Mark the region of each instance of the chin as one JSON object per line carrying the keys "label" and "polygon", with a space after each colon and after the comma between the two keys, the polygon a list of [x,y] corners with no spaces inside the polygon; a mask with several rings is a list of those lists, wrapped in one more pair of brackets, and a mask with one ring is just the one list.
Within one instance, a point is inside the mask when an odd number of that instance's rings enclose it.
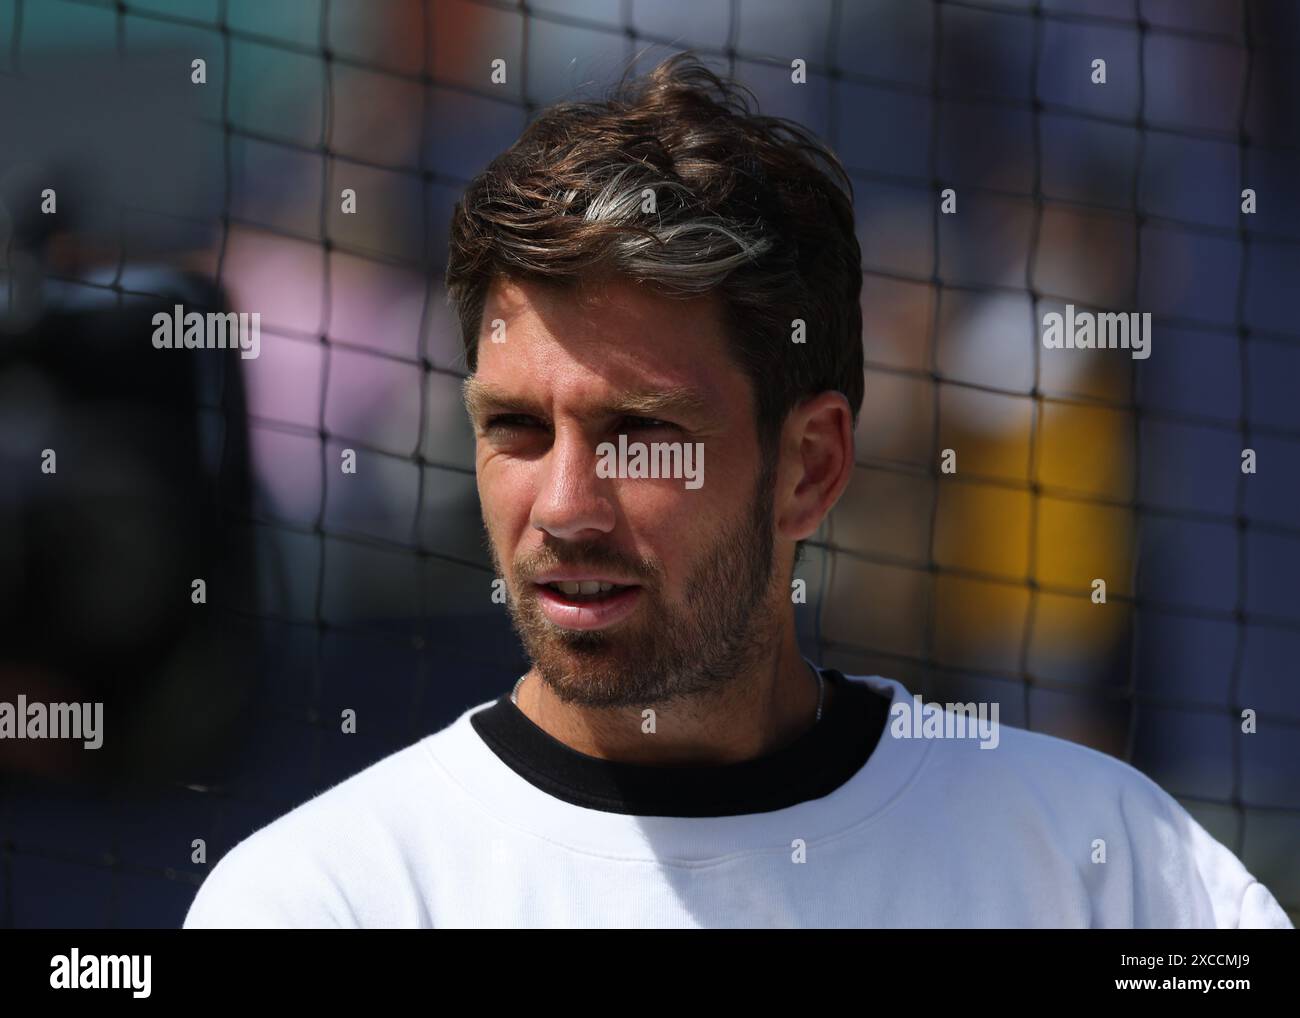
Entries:
{"label": "chin", "polygon": [[[645,706],[646,680],[639,672],[634,657],[604,634],[580,634],[581,640],[571,646],[566,640],[550,642],[545,647],[531,648],[529,656],[548,688],[562,701],[569,704],[592,707]],[[598,635],[599,641],[589,640]]]}

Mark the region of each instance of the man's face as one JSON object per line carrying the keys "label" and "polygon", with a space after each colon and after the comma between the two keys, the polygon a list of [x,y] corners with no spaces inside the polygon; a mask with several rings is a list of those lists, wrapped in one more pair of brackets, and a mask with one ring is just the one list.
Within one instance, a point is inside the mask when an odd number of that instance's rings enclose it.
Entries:
{"label": "man's face", "polygon": [[[595,706],[642,706],[713,690],[767,655],[777,635],[773,581],[772,476],[763,474],[750,382],[728,351],[719,304],[712,298],[673,300],[621,280],[576,291],[499,280],[487,294],[475,376],[466,389],[476,434],[478,491],[496,571],[507,581],[511,617],[542,680],[566,702]],[[635,477],[630,458],[602,460],[601,443],[617,449],[621,435],[631,451],[671,443],[694,454],[694,476]],[[493,338],[493,320],[505,322],[502,341]]]}

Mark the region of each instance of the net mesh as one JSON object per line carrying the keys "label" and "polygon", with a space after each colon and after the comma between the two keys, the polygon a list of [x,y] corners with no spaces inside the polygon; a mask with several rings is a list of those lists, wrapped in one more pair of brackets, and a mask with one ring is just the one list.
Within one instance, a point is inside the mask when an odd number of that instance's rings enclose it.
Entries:
{"label": "net mesh", "polygon": [[[53,278],[116,299],[157,297],[131,248],[142,219],[190,220],[215,232],[196,265],[243,310],[262,312],[263,356],[243,364],[230,358],[198,411],[219,443],[233,428],[230,373],[244,370],[256,490],[251,510],[225,520],[258,550],[258,597],[250,604],[213,595],[211,610],[253,634],[260,648],[239,765],[208,780],[118,781],[107,796],[7,781],[2,796],[6,923],[161,924],[176,922],[208,867],[190,863],[190,838],[208,839],[210,859],[288,807],[502,690],[523,663],[489,597],[492,574],[478,531],[471,441],[457,399],[465,362],[440,288],[448,217],[459,188],[545,104],[572,88],[577,57],[598,91],[628,59],[646,66],[683,47],[753,88],[766,112],[790,113],[820,133],[851,169],[863,248],[867,388],[855,480],[797,569],[812,594],[797,616],[809,655],[850,672],[891,675],[930,698],[999,700],[1004,722],[1061,735],[1125,758],[1161,782],[1297,914],[1300,805],[1293,785],[1300,599],[1288,588],[1300,555],[1294,484],[1240,471],[1240,450],[1255,448],[1273,477],[1300,463],[1294,395],[1300,334],[1288,326],[1283,282],[1297,267],[1300,221],[1283,183],[1296,158],[1286,130],[1287,12],[1266,5],[1105,2],[816,5],[796,24],[769,3],[666,5],[459,2],[394,4],[389,35],[367,35],[355,3],[299,3],[270,16],[247,3],[8,2],[7,81],[23,78],[74,21],[82,43],[127,59],[149,46],[206,59],[209,85],[199,101],[218,180],[211,213],[118,202],[118,251],[110,267]],[[1152,361],[1101,351],[1043,351],[1042,313],[1069,305],[1155,312]],[[339,474],[342,450],[356,450],[365,484]],[[791,99],[791,57],[807,60],[808,84]],[[1260,215],[1239,214],[1243,187],[1259,188]],[[340,708],[358,710],[358,734],[339,737]],[[1245,708],[1260,710],[1260,734],[1239,737]],[[488,83],[489,58],[506,60],[507,86]],[[1106,85],[1089,80],[1093,55],[1109,58]],[[356,189],[360,215],[339,213],[343,187]],[[943,214],[938,195],[953,188],[958,212]],[[1107,580],[1106,604],[1093,603],[1095,577]],[[946,449],[957,452],[957,473],[940,471]]]}

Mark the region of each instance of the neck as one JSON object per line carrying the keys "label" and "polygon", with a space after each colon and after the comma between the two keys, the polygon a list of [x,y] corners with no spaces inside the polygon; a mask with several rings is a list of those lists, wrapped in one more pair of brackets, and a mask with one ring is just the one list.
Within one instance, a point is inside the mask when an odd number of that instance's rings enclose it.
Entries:
{"label": "neck", "polygon": [[[518,709],[543,731],[579,753],[605,760],[652,765],[715,764],[735,763],[768,754],[793,741],[814,723],[819,697],[819,684],[800,652],[790,623],[765,659],[720,684],[718,692],[654,707],[654,734],[646,732],[642,708],[594,708],[562,702],[546,685],[535,667],[528,672],[518,690]],[[827,687],[823,713],[829,706],[832,691]]]}

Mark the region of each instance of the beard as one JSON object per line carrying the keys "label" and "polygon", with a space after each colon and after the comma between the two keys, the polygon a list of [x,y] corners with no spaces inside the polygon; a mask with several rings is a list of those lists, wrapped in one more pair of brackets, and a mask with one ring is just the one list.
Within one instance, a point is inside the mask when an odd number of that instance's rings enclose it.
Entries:
{"label": "beard", "polygon": [[[769,593],[774,560],[774,457],[764,457],[753,499],[704,550],[692,568],[682,604],[672,603],[663,594],[663,571],[655,560],[628,556],[600,542],[559,542],[547,537],[541,550],[515,561],[511,585],[517,593],[507,601],[512,622],[540,678],[562,702],[588,707],[619,708],[659,705],[720,690],[761,661],[769,660],[779,632],[778,614]],[[581,566],[599,574],[601,568],[641,584],[640,601],[632,616],[609,630],[575,631],[556,626],[542,613],[532,578],[558,566]],[[505,575],[489,532],[488,543],[498,575]]]}

